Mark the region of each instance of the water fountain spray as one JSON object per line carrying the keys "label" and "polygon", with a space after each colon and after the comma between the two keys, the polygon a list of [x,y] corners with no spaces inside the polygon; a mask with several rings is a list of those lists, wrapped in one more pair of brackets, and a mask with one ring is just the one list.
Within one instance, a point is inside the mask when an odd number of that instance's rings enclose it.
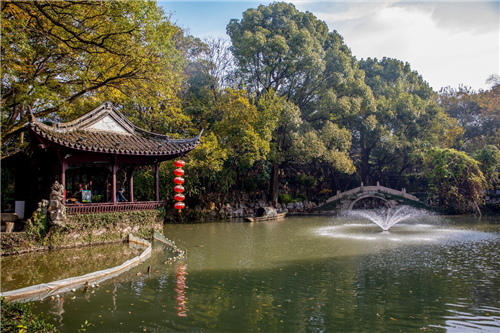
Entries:
{"label": "water fountain spray", "polygon": [[354,210],[349,212],[348,215],[350,217],[362,218],[367,219],[375,223],[381,227],[383,231],[388,231],[392,227],[398,223],[402,221],[431,216],[430,212],[422,209],[418,209],[407,206],[400,206],[396,208],[371,209],[361,210]]}

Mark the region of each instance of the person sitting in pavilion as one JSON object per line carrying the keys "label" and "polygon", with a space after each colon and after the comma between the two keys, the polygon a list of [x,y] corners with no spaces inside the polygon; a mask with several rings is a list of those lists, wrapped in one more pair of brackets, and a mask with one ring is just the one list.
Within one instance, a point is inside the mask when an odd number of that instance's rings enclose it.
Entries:
{"label": "person sitting in pavilion", "polygon": [[117,193],[116,201],[119,202],[123,202],[127,201],[123,194],[125,191],[124,187],[123,189],[122,187]]}

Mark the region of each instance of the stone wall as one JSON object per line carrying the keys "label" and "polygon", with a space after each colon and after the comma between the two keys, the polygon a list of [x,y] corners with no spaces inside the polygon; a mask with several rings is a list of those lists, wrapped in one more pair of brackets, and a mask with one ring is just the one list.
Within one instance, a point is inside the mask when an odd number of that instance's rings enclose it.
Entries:
{"label": "stone wall", "polygon": [[275,207],[270,202],[258,201],[254,202],[234,201],[230,201],[223,204],[212,202],[205,204],[192,207],[188,206],[179,214],[176,210],[171,209],[167,212],[166,221],[169,222],[204,221],[208,221],[234,219],[249,217],[254,217],[259,207],[274,207],[278,213],[286,211],[291,215],[301,215],[314,214],[313,210],[318,206],[313,202],[305,201],[286,204],[279,204]]}
{"label": "stone wall", "polygon": [[152,238],[154,231],[163,229],[163,213],[159,210],[151,210],[147,211],[139,211],[112,213],[69,215],[64,227],[50,226],[46,215],[42,212],[36,212],[28,221],[24,232],[4,233],[0,234],[1,240],[1,255],[13,254],[33,251],[107,243],[123,241],[130,233],[141,238]]}

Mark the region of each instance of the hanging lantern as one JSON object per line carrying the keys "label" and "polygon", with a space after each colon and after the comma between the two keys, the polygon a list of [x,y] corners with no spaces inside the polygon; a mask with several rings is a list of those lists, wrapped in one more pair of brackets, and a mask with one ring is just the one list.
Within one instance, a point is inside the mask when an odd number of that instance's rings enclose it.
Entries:
{"label": "hanging lantern", "polygon": [[174,165],[178,168],[174,170],[174,174],[178,177],[174,178],[174,182],[177,184],[174,188],[174,191],[178,193],[174,196],[174,198],[177,202],[174,204],[174,208],[179,210],[179,214],[181,211],[185,206],[185,204],[181,202],[185,199],[185,196],[180,193],[184,192],[184,187],[180,184],[183,184],[185,179],[180,176],[184,175],[184,171],[182,168],[185,164],[185,162],[181,160],[177,160]]}
{"label": "hanging lantern", "polygon": [[179,210],[179,213],[185,206],[185,204],[181,202],[177,202],[174,204],[174,208]]}
{"label": "hanging lantern", "polygon": [[174,197],[175,200],[178,201],[183,201],[185,198],[186,197],[182,194],[176,194]]}

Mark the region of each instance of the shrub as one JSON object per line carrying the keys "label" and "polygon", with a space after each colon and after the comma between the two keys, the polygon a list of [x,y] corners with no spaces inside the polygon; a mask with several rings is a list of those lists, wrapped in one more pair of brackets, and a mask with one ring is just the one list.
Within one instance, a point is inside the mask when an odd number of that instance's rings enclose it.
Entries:
{"label": "shrub", "polygon": [[296,200],[294,201],[308,201],[308,197],[304,194],[298,194],[295,199],[298,199]]}
{"label": "shrub", "polygon": [[291,195],[283,193],[279,193],[278,196],[278,202],[282,204],[287,204],[293,202],[292,197]]}
{"label": "shrub", "polygon": [[295,183],[299,185],[301,185],[307,188],[308,188],[312,187],[316,185],[317,180],[315,177],[306,175],[304,174],[297,174],[295,178]]}
{"label": "shrub", "polygon": [[46,321],[46,318],[42,315],[37,315],[33,313],[33,303],[11,302],[6,302],[4,298],[2,298],[1,315],[2,332],[35,332],[44,333],[61,332],[55,327]]}

